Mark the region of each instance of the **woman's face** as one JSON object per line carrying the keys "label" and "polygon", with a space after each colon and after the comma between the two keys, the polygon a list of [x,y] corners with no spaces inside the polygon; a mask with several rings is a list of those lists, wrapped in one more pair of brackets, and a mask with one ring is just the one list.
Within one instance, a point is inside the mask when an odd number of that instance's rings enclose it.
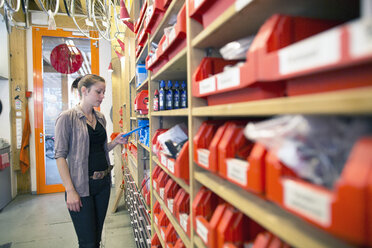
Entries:
{"label": "woman's face", "polygon": [[89,90],[88,88],[84,93],[84,100],[88,102],[94,107],[99,107],[102,102],[104,98],[105,90],[105,83],[103,82],[97,82],[91,86]]}

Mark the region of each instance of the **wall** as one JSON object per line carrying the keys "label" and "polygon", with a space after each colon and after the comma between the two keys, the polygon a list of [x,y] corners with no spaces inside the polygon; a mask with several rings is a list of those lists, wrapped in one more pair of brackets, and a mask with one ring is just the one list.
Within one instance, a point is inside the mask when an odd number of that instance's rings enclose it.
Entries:
{"label": "wall", "polygon": [[[111,76],[108,72],[108,67],[111,60],[111,45],[109,41],[100,40],[99,44],[100,48],[100,75],[106,79],[106,90],[105,99],[101,106],[101,111],[105,115],[107,122],[107,133],[109,137],[113,130],[111,121],[110,116],[110,109],[112,105],[112,95]],[[31,129],[32,131],[30,138],[30,156],[31,190],[35,195],[37,191],[36,170],[35,143],[34,126],[34,106],[33,102],[34,100],[33,95],[29,100],[29,109]],[[34,92],[33,81],[33,71],[32,40],[32,33],[31,29],[26,32],[27,48],[27,66],[28,90]],[[113,162],[113,157],[110,161]]]}

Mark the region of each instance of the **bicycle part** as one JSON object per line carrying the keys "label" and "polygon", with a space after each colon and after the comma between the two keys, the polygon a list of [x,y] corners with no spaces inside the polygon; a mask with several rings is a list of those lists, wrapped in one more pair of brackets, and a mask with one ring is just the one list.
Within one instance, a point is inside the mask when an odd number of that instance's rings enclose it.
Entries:
{"label": "bicycle part", "polygon": [[0,0],[0,7],[1,9],[4,5],[4,1],[6,0]]}
{"label": "bicycle part", "polygon": [[23,13],[25,13],[25,15],[28,11],[29,4],[29,0],[21,0],[21,5]]}
{"label": "bicycle part", "polygon": [[91,0],[86,0],[86,4],[85,5],[81,5],[81,1],[71,0],[70,6],[69,8],[70,14],[76,26],[83,35],[93,40],[98,40],[101,39],[94,34],[98,31],[91,16]]}
{"label": "bicycle part", "polygon": [[9,10],[11,10],[13,12],[18,12],[20,8],[21,4],[20,1],[22,0],[5,0],[5,1],[8,5]]}
{"label": "bicycle part", "polygon": [[52,11],[52,15],[54,16],[58,13],[59,7],[59,0],[38,0],[38,1],[42,8],[44,12],[48,14],[49,17],[49,15],[48,11],[50,10]]}
{"label": "bicycle part", "polygon": [[3,7],[4,7],[4,19],[6,26],[7,31],[10,36],[12,30],[11,19],[12,19],[11,14],[12,11],[10,10],[7,2],[6,1]]}
{"label": "bicycle part", "polygon": [[95,0],[93,1],[92,10],[92,18],[96,27],[98,32],[99,32],[100,36],[107,40],[111,40],[110,37],[110,5],[107,5],[107,4],[106,0],[103,0],[104,2],[101,0]]}
{"label": "bicycle part", "polygon": [[71,17],[71,13],[70,8],[71,4],[71,0],[63,0],[64,7],[67,15],[70,17]]}

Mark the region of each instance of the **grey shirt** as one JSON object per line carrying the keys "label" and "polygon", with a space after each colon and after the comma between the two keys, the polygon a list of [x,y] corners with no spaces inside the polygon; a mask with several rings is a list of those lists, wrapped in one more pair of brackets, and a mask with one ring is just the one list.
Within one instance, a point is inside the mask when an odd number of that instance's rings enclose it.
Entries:
{"label": "grey shirt", "polygon": [[[72,182],[78,194],[82,197],[89,196],[89,176],[88,169],[89,147],[89,135],[85,116],[80,105],[78,105],[71,109],[64,111],[57,117],[55,127],[55,159],[62,157],[66,158]],[[103,127],[106,128],[106,121],[104,116],[102,113],[92,110],[98,122],[100,122]],[[109,165],[110,163],[107,146],[107,136],[104,147],[106,154],[106,158]]]}

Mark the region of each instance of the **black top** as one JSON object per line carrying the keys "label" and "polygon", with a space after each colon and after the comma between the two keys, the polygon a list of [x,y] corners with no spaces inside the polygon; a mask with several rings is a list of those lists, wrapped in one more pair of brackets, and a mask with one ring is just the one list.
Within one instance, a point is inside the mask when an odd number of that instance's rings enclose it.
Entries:
{"label": "black top", "polygon": [[89,144],[90,142],[89,149],[89,176],[93,175],[94,171],[102,171],[107,169],[108,168],[105,151],[104,150],[104,144],[106,141],[106,131],[102,125],[98,121],[94,130],[90,125],[87,124],[89,136]]}

